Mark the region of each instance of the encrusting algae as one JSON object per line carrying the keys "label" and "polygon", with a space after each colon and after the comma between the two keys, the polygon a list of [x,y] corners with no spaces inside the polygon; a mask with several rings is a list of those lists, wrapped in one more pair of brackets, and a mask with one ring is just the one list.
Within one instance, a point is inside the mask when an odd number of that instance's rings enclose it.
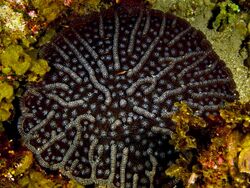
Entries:
{"label": "encrusting algae", "polygon": [[[211,117],[214,126],[207,132],[211,135],[208,140],[208,144],[199,143],[199,136],[195,138],[189,134],[179,135],[185,139],[189,137],[197,143],[195,148],[196,152],[190,152],[191,147],[183,148],[179,155],[179,159],[166,170],[166,175],[182,180],[185,187],[250,187],[250,178],[249,163],[250,157],[249,153],[250,145],[250,138],[249,140],[250,133],[249,129],[250,117],[250,104],[232,103],[234,104],[228,104],[225,108],[220,110],[220,115],[216,117]],[[185,120],[183,121],[187,122],[191,119],[197,119],[197,117],[193,116],[186,109],[186,105],[184,103],[179,113],[184,113]],[[178,119],[178,123],[183,122]],[[197,152],[196,156],[193,155]],[[181,141],[181,138],[177,139]]]}
{"label": "encrusting algae", "polygon": [[[215,50],[226,63],[232,71],[235,82],[240,95],[240,102],[228,104],[221,110],[219,116],[210,116],[210,122],[213,126],[208,126],[205,120],[193,114],[192,110],[184,103],[178,103],[179,111],[172,115],[172,119],[176,126],[176,131],[171,137],[170,142],[179,153],[179,157],[165,172],[167,176],[172,177],[181,182],[184,187],[249,187],[250,175],[250,86],[249,69],[243,63],[249,54],[246,47],[242,45],[250,33],[249,14],[241,9],[237,1],[183,0],[179,1],[171,0],[148,0],[153,8],[173,12],[191,22],[193,26],[203,31],[211,42]],[[84,15],[94,10],[99,10],[103,7],[107,7],[111,4],[97,0],[59,0],[55,1],[45,0],[26,1],[0,0],[0,123],[13,120],[16,109],[12,103],[15,98],[19,97],[24,83],[35,82],[42,80],[42,78],[50,69],[47,61],[39,58],[38,48],[49,41],[56,33],[56,22],[61,18],[74,15]],[[25,148],[20,146],[16,147],[13,140],[6,137],[3,128],[0,128],[0,187],[54,187],[79,188],[84,187],[73,180],[66,179],[59,174],[51,174],[44,171],[36,162],[32,153]],[[199,137],[199,133],[203,134],[207,133],[204,139]],[[219,10],[216,14],[211,11]]]}
{"label": "encrusting algae", "polygon": [[197,144],[195,138],[189,135],[189,137],[187,134],[188,130],[194,128],[204,128],[208,125],[206,123],[201,117],[193,115],[193,113],[186,103],[176,103],[175,106],[179,108],[179,111],[174,114],[171,118],[175,124],[176,130],[174,134],[172,134],[170,142],[175,148],[177,151],[181,151],[181,152],[192,149],[193,148],[197,148]]}
{"label": "encrusting algae", "polygon": [[47,61],[40,59],[34,59],[24,51],[24,49],[19,45],[9,45],[0,55],[0,61],[1,65],[0,67],[2,72],[0,74],[0,87],[2,91],[0,99],[0,104],[1,104],[0,108],[2,112],[0,116],[0,121],[6,121],[11,115],[11,110],[13,110],[13,106],[11,104],[14,98],[14,92],[19,86],[19,82],[24,80],[29,81],[37,81],[43,76],[44,76],[47,71],[49,71],[49,67]]}
{"label": "encrusting algae", "polygon": [[0,104],[1,102],[0,111],[0,121],[5,121],[9,118],[11,114],[11,110],[13,110],[13,107],[11,103],[14,97],[14,90],[12,86],[6,82],[1,82],[0,80],[0,87],[2,91],[0,94]]}

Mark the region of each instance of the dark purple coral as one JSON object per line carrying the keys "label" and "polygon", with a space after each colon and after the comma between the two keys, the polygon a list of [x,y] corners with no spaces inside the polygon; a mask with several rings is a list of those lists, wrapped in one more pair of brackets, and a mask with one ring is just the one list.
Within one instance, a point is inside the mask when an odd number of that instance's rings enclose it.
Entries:
{"label": "dark purple coral", "polygon": [[59,169],[65,175],[83,184],[97,183],[101,184],[105,183],[115,187],[152,187],[159,184],[156,177],[163,172],[170,157],[172,150],[167,147],[169,136],[175,128],[169,117],[177,110],[173,103],[180,101],[184,101],[191,106],[197,115],[205,116],[209,113],[216,113],[220,106],[226,101],[233,101],[236,97],[234,84],[224,63],[219,59],[202,33],[193,28],[184,20],[172,15],[149,9],[131,9],[115,8],[95,15],[87,20],[80,20],[71,27],[61,32],[46,48],[44,57],[48,60],[52,68],[41,83],[32,85],[25,94],[22,100],[22,115],[20,119],[18,128],[26,146],[33,152],[41,165],[54,170]]}

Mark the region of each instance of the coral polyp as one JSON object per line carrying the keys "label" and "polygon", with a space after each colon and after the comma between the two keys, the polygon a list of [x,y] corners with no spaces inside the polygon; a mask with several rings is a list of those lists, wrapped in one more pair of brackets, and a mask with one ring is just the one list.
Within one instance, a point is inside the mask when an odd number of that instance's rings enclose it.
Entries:
{"label": "coral polyp", "polygon": [[51,69],[42,82],[31,85],[24,95],[21,102],[22,115],[19,121],[18,128],[26,146],[35,154],[38,161],[42,166],[54,170],[59,170],[65,175],[85,185],[94,183],[101,184],[108,184],[112,187],[151,187],[162,184],[159,180],[174,152],[173,148],[168,145],[169,137],[175,129],[170,117],[178,109],[174,106],[175,102],[185,101],[198,115],[205,117],[210,114],[216,113],[225,101],[232,101],[238,97],[231,76],[223,61],[219,59],[202,33],[189,25],[186,21],[173,15],[141,7],[114,7],[89,17],[77,20],[68,28],[59,33],[57,37],[43,49],[44,58],[49,62]]}

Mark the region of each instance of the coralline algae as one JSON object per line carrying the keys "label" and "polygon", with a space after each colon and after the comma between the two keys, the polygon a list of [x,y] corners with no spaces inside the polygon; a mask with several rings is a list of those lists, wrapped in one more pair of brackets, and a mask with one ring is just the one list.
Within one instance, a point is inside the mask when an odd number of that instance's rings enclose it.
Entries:
{"label": "coralline algae", "polygon": [[44,51],[44,57],[50,64],[51,70],[40,83],[31,85],[24,95],[21,103],[22,115],[19,121],[18,128],[26,146],[35,154],[38,161],[42,166],[54,170],[59,170],[65,175],[85,185],[94,183],[101,184],[108,184],[112,187],[125,187],[130,188],[159,186],[159,177],[170,160],[173,152],[168,146],[169,135],[174,131],[174,124],[169,117],[176,111],[175,102],[184,101],[199,115],[205,117],[216,112],[225,101],[233,101],[237,96],[234,83],[228,70],[212,49],[210,44],[205,38],[203,34],[192,27],[185,21],[173,15],[144,8],[129,8],[115,7],[86,19],[79,19],[70,27],[60,32]]}

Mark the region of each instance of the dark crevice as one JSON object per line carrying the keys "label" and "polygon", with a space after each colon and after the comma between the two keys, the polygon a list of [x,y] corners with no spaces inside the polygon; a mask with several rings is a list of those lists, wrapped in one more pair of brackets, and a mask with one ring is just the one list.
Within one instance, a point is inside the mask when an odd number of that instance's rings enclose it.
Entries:
{"label": "dark crevice", "polygon": [[247,57],[244,61],[244,66],[246,66],[249,70],[250,68],[250,35],[248,35],[243,41],[241,47],[241,49],[246,48],[247,52]]}
{"label": "dark crevice", "polygon": [[220,12],[220,8],[218,6],[214,6],[216,7],[212,10],[212,17],[209,19],[207,27],[209,29],[214,29],[213,26],[213,24],[215,21]]}

